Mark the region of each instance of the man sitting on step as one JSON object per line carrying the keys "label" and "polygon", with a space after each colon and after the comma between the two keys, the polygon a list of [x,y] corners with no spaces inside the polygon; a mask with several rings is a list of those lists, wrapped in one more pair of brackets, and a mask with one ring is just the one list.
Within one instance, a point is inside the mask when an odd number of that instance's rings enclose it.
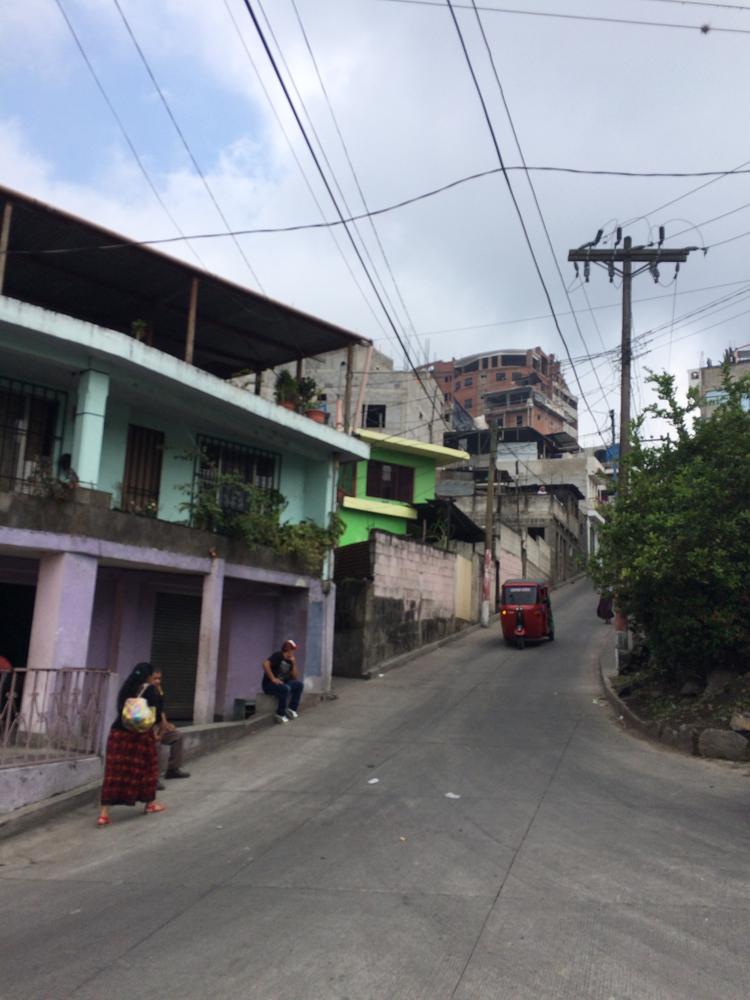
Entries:
{"label": "man sitting on step", "polygon": [[286,723],[291,719],[298,719],[298,710],[304,687],[303,682],[299,680],[295,656],[297,645],[292,639],[288,639],[281,645],[281,650],[273,653],[263,662],[263,670],[262,689],[264,693],[277,699],[277,711],[275,717],[277,723]]}
{"label": "man sitting on step", "polygon": [[165,775],[166,779],[188,778],[190,773],[182,770],[183,755],[182,734],[176,726],[169,722],[164,711],[164,691],[162,685],[162,673],[158,669],[153,672],[154,682],[153,686],[156,690],[158,705],[161,715],[161,721],[157,730],[157,736],[161,744],[169,747],[169,758]]}

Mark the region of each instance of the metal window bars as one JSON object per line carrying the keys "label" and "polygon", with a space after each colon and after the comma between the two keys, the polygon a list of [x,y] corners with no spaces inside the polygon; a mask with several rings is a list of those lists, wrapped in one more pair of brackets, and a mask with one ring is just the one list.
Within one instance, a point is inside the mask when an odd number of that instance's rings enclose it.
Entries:
{"label": "metal window bars", "polygon": [[[246,484],[269,490],[278,490],[280,475],[281,456],[276,453],[205,436],[199,435],[197,441],[199,453],[195,465],[193,485],[193,500],[200,490],[211,489],[222,476],[231,476]],[[233,490],[231,485],[222,485],[219,502],[225,510],[243,512],[246,502],[241,490]]]}
{"label": "metal window bars", "polygon": [[62,451],[67,394],[54,389],[0,376],[0,490],[31,493],[42,487],[45,479],[57,477],[56,464]]}
{"label": "metal window bars", "polygon": [[98,754],[102,743],[102,728],[106,723],[104,716],[107,708],[110,673],[103,669],[83,668],[38,669],[26,668],[0,672],[0,767],[49,763]]}

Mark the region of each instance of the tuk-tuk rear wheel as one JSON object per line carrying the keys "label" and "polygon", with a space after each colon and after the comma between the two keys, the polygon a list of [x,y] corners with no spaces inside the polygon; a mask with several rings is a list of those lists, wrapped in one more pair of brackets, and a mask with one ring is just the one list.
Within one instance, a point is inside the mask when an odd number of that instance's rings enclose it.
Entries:
{"label": "tuk-tuk rear wheel", "polygon": [[555,637],[555,633],[552,629],[548,634],[549,641],[554,641]]}
{"label": "tuk-tuk rear wheel", "polygon": [[520,650],[524,649],[525,643],[524,639],[521,637],[519,637],[515,639],[516,648]]}

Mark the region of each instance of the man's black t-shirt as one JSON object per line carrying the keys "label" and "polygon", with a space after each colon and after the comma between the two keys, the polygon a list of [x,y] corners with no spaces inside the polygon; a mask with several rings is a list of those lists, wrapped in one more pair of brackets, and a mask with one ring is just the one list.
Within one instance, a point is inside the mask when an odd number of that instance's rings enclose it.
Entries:
{"label": "man's black t-shirt", "polygon": [[278,679],[286,682],[292,670],[292,664],[284,658],[281,652],[278,651],[271,654],[268,658],[272,674]]}

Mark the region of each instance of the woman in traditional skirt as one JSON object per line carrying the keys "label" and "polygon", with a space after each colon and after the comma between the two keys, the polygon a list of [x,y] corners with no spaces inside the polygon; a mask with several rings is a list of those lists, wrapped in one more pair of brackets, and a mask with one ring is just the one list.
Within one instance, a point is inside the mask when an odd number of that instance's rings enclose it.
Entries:
{"label": "woman in traditional skirt", "polygon": [[134,805],[138,802],[145,802],[144,813],[162,812],[167,807],[155,801],[158,776],[158,748],[153,727],[145,732],[135,732],[125,728],[122,719],[123,706],[128,698],[143,697],[156,711],[156,723],[160,721],[157,691],[152,687],[154,667],[149,663],[138,663],[121,687],[117,700],[117,716],[107,741],[105,767],[101,798],[101,808],[97,826],[110,825],[109,807],[115,805]]}

